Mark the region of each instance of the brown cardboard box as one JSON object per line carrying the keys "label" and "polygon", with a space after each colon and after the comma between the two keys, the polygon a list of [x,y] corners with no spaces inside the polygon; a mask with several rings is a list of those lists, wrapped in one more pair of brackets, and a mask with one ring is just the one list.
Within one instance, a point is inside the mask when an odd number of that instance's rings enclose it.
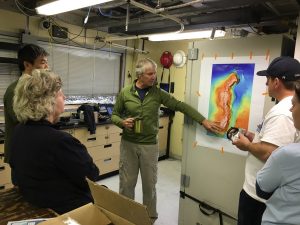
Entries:
{"label": "brown cardboard box", "polygon": [[145,206],[106,188],[88,180],[89,185],[95,202],[94,204],[91,203],[54,218],[50,219],[45,222],[39,224],[43,225],[110,225],[151,225],[151,221],[149,217],[148,212]]}

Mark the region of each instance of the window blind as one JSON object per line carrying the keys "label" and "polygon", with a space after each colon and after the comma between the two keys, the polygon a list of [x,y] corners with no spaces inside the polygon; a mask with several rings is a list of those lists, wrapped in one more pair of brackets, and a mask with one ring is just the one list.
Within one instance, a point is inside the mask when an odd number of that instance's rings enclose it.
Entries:
{"label": "window blind", "polygon": [[52,70],[61,76],[63,81],[63,90],[66,95],[88,95],[92,96],[107,95],[114,95],[118,93],[120,89],[121,66],[121,54],[119,53],[108,52],[95,49],[89,49],[42,42],[38,42],[39,45],[47,50],[50,54],[48,58],[50,69]]}
{"label": "window blind", "polygon": [[[121,68],[121,53],[109,52],[103,50],[82,48],[39,41],[37,44],[45,49],[50,54],[48,58],[50,69],[59,75],[60,75],[63,81],[63,90],[66,96],[92,96],[115,95],[120,91]],[[17,64],[1,63],[0,66],[0,105],[3,105],[3,96],[9,84],[18,79],[20,72]],[[17,58],[17,53],[18,52],[0,49],[0,57]],[[0,42],[18,43],[17,39],[5,37],[2,38],[0,34]]]}
{"label": "window blind", "polygon": [[[19,69],[17,64],[9,63],[0,63],[0,106],[4,105],[3,104],[3,97],[8,86],[19,77],[20,73]],[[8,50],[0,49],[0,57],[16,59],[17,57],[17,51],[13,50]],[[17,38],[0,35],[0,42],[11,43],[15,44],[19,43]]]}

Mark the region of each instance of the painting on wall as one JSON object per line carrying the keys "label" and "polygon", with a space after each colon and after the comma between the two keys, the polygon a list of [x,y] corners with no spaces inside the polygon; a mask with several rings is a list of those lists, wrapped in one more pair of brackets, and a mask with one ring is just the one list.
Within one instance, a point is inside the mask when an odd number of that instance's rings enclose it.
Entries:
{"label": "painting on wall", "polygon": [[204,58],[201,63],[199,86],[199,93],[201,93],[198,103],[198,110],[203,115],[210,120],[218,122],[223,130],[218,134],[209,133],[201,127],[197,128],[196,140],[198,145],[243,155],[246,153],[239,150],[226,138],[226,133],[230,127],[236,127],[245,129],[254,132],[256,128],[263,116],[263,107],[257,107],[258,105],[263,106],[266,92],[266,77],[256,76],[257,71],[264,70],[268,65],[268,61],[262,56],[251,57],[234,57],[236,58],[221,57],[216,59],[212,57]]}
{"label": "painting on wall", "polygon": [[231,127],[235,127],[242,128],[247,130],[249,121],[252,91],[254,70],[255,64],[253,63],[246,63],[242,64],[212,64],[212,70],[209,107],[208,115],[208,119],[214,121],[218,121],[222,129],[221,133],[217,134],[210,134],[225,138],[227,130]]}

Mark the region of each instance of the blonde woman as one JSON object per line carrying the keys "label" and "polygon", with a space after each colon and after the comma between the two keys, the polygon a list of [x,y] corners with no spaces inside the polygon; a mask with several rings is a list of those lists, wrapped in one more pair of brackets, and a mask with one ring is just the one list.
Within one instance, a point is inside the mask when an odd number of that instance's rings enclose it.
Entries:
{"label": "blonde woman", "polygon": [[27,201],[39,207],[51,208],[58,213],[64,213],[93,201],[88,185],[85,179],[87,177],[92,180],[96,180],[99,175],[99,171],[93,162],[84,145],[81,144],[79,140],[67,133],[56,129],[54,124],[58,121],[60,113],[64,112],[64,103],[65,97],[61,89],[62,83],[59,76],[49,71],[43,70],[34,70],[31,75],[25,75],[20,78],[15,90],[15,95],[13,105],[15,113],[20,124],[15,128],[12,138],[12,155],[10,163],[15,171],[17,181],[21,193]]}

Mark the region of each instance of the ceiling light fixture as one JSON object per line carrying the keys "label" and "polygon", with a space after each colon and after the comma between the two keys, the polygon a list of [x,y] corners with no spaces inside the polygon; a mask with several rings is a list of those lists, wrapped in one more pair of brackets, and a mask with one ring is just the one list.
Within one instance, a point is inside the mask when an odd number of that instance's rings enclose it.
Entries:
{"label": "ceiling light fixture", "polygon": [[[193,39],[206,38],[210,38],[212,33],[212,30],[203,30],[201,31],[190,32],[174,33],[167,33],[161,34],[149,35],[148,38],[151,41],[163,41],[178,40]],[[226,33],[224,30],[215,30],[214,35],[214,37],[224,37]]]}
{"label": "ceiling light fixture", "polygon": [[56,0],[58,1],[53,1],[49,3],[44,4],[36,8],[37,13],[42,15],[46,15],[48,16],[57,14],[74,10],[91,6],[108,2],[113,0],[76,0],[78,1],[70,0]]}

